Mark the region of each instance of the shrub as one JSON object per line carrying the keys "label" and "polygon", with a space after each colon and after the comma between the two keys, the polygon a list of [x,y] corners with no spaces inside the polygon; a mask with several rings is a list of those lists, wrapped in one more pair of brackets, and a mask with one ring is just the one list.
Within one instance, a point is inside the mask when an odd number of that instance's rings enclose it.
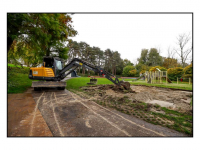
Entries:
{"label": "shrub", "polygon": [[133,66],[127,66],[123,68],[123,73],[121,74],[125,77],[130,77],[131,75],[130,71],[133,70],[135,70],[135,67]]}
{"label": "shrub", "polygon": [[167,71],[167,69],[163,67],[159,66],[154,66],[156,67],[152,67],[148,70],[151,71],[159,71],[155,68],[157,68],[162,71]]}
{"label": "shrub", "polygon": [[174,67],[176,68],[170,68],[167,70],[168,78],[171,80],[176,81],[178,76],[179,79],[183,74],[183,68],[179,67]]}
{"label": "shrub", "polygon": [[130,77],[131,76],[135,76],[137,72],[136,70],[132,70],[130,71],[129,72]]}
{"label": "shrub", "polygon": [[183,71],[184,72],[183,77],[184,78],[191,78],[192,80],[193,76],[193,66],[191,63],[190,65],[186,66]]}
{"label": "shrub", "polygon": [[149,71],[150,67],[146,65],[140,64],[139,63],[138,67],[139,65],[138,70],[140,70],[140,74],[142,74],[146,72],[144,71]]}

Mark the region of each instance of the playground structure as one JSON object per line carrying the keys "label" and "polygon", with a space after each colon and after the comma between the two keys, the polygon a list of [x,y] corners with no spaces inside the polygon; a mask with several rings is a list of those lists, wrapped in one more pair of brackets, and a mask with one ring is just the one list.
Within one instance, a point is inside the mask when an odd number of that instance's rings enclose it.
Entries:
{"label": "playground structure", "polygon": [[160,71],[158,68],[157,70],[159,71],[145,71],[145,75],[144,73],[146,83],[152,83],[150,84],[157,83],[161,83],[159,84],[163,83],[163,79],[167,80],[166,81],[166,85],[168,83],[172,83],[172,82],[167,76],[167,71]]}

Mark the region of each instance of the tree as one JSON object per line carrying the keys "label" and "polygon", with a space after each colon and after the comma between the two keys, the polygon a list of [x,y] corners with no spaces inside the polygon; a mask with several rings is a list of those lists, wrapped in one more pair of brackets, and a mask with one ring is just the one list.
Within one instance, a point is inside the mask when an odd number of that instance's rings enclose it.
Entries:
{"label": "tree", "polygon": [[133,73],[129,71],[134,70],[135,70],[135,67],[133,66],[127,66],[123,68],[123,72],[122,75],[126,77],[133,75],[131,74]]}
{"label": "tree", "polygon": [[[81,59],[86,60],[84,61],[88,61],[88,59],[90,52],[88,48],[89,46],[90,45],[85,42],[80,42],[79,45],[81,53]],[[85,69],[86,68],[82,67],[82,74],[85,74]]]}
{"label": "tree", "polygon": [[[28,50],[30,55],[34,54],[40,55],[41,57],[45,55],[48,56],[52,55],[53,56],[58,56],[64,59],[68,58],[67,57],[67,53],[68,49],[65,45],[68,40],[69,35],[70,36],[75,36],[78,32],[74,30],[72,26],[72,20],[70,16],[66,14],[39,14],[27,13],[25,14],[8,14],[8,28],[7,30],[8,48],[7,47],[8,53],[14,41],[17,41],[16,53],[22,54],[22,50],[25,55],[26,51],[23,51],[24,50]],[[22,45],[21,47],[19,46]]]}
{"label": "tree", "polygon": [[142,74],[146,72],[144,71],[149,71],[149,69],[150,67],[146,65],[142,64],[138,64],[137,66],[136,64],[136,69],[138,70],[139,74]]}
{"label": "tree", "polygon": [[173,50],[180,56],[178,57],[180,57],[183,68],[186,66],[186,61],[188,56],[192,50],[192,46],[189,42],[191,38],[190,35],[191,34],[187,34],[183,33],[184,34],[180,34],[177,38],[177,43],[179,47],[179,48]]}
{"label": "tree", "polygon": [[[120,74],[122,74],[123,69],[124,65],[123,63],[124,63],[123,59],[121,59],[121,56],[119,52],[117,51],[113,51],[109,49],[107,49],[104,51],[103,51],[98,47],[92,46],[94,47],[90,47],[90,45],[85,42],[81,42],[79,43],[75,41],[70,40],[68,44],[69,50],[68,54],[71,60],[72,59],[75,57],[77,57],[90,63],[91,63],[96,66],[100,66],[104,68],[106,71],[110,72],[115,75]],[[83,74],[87,73],[87,69],[83,68],[82,69],[82,74]],[[127,58],[125,62],[128,64],[133,65]],[[79,68],[79,74],[80,72],[80,66]]]}
{"label": "tree", "polygon": [[111,71],[111,66],[112,68],[111,64],[112,58],[112,53],[113,53],[110,49],[106,49],[104,53],[105,63],[105,65],[104,69],[109,72]]}
{"label": "tree", "polygon": [[140,58],[138,58],[138,63],[143,64],[147,64],[148,60],[148,49],[142,49]]}
{"label": "tree", "polygon": [[133,66],[134,65],[133,62],[132,64],[130,60],[126,59],[123,60],[124,66]]}
{"label": "tree", "polygon": [[[120,63],[122,60],[120,57],[120,53],[117,52],[119,51],[115,51],[113,52],[112,63],[112,72],[115,76],[116,74],[118,66],[119,67],[120,67]],[[119,69],[118,68],[118,70],[119,70]]]}
{"label": "tree", "polygon": [[27,20],[28,14],[24,14],[18,13],[19,14],[12,13],[8,13],[7,16],[7,51],[8,53],[13,43],[18,37],[20,35],[23,33],[23,22],[26,22]]}
{"label": "tree", "polygon": [[80,47],[79,43],[75,41],[69,40],[69,42],[67,46],[69,48],[68,55],[70,59],[69,58],[68,62],[72,59],[77,57],[81,57],[81,54]]}
{"label": "tree", "polygon": [[104,65],[104,63],[103,59],[104,61],[103,52],[99,47],[93,47],[94,52],[95,50],[96,56],[96,65],[99,66]]}
{"label": "tree", "polygon": [[149,66],[153,66],[162,65],[162,58],[159,53],[157,49],[153,48],[151,48],[148,55],[148,62],[147,62]]}
{"label": "tree", "polygon": [[136,75],[137,71],[135,69],[130,71],[129,70],[129,75],[133,77]]}
{"label": "tree", "polygon": [[164,58],[163,67],[168,68],[166,69],[170,68],[173,68],[178,66],[178,64],[177,59],[171,58]]}

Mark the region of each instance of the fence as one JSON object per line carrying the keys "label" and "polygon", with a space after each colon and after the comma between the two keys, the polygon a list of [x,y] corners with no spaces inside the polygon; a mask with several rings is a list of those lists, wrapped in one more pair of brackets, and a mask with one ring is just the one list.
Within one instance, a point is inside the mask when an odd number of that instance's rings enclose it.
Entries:
{"label": "fence", "polygon": [[188,82],[188,84],[192,84],[193,83],[193,79],[191,78],[178,78],[177,76],[177,84],[179,84],[183,82]]}

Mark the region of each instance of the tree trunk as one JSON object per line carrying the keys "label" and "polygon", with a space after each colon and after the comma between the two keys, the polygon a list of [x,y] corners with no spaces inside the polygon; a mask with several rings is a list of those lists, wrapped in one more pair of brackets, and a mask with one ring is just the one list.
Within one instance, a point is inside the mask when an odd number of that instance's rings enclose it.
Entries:
{"label": "tree trunk", "polygon": [[12,38],[11,37],[7,37],[7,53],[8,53],[13,42]]}
{"label": "tree trunk", "polygon": [[46,56],[50,56],[50,48],[48,48],[47,47]]}
{"label": "tree trunk", "polygon": [[82,70],[82,74],[85,74],[85,68],[83,66]]}

